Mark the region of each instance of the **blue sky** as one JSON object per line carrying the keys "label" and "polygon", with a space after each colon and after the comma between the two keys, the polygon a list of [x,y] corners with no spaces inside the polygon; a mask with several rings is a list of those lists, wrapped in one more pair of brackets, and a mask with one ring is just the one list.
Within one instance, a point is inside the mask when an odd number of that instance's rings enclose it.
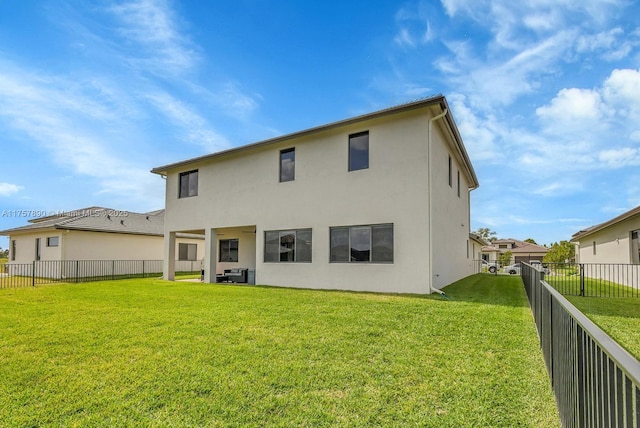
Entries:
{"label": "blue sky", "polygon": [[[18,211],[67,211],[95,205],[142,212],[164,207],[164,180],[148,171],[154,167],[312,127],[438,93],[446,95],[481,184],[472,194],[472,230],[488,226],[502,238],[534,239],[543,245],[568,238],[580,229],[609,219],[640,204],[640,4],[630,1],[608,0],[506,0],[378,1],[370,3],[325,0],[321,2],[240,0],[230,1],[0,1],[0,229],[23,225],[32,217]],[[7,248],[6,238],[1,239],[0,247]]]}

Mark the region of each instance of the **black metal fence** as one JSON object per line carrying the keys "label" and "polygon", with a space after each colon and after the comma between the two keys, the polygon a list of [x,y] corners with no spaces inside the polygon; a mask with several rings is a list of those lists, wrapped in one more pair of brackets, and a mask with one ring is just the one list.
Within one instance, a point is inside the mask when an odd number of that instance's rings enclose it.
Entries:
{"label": "black metal fence", "polygon": [[521,274],[534,318],[546,364],[558,406],[563,427],[640,427],[640,362],[629,354],[545,281],[545,272],[523,262]]}
{"label": "black metal fence", "polygon": [[[573,295],[591,297],[640,297],[640,265],[632,264],[575,263],[544,263],[536,265],[538,269],[545,273],[545,281],[564,295]],[[520,274],[522,267],[522,263],[508,264],[502,264],[498,261],[489,261],[475,260],[476,273],[503,274]]]}
{"label": "black metal fence", "polygon": [[545,281],[565,295],[576,295],[590,297],[640,297],[640,265],[628,264],[606,264],[584,263],[550,263],[545,265]]}
{"label": "black metal fence", "polygon": [[[0,288],[18,288],[60,282],[70,283],[135,278],[156,277],[162,276],[163,266],[163,260],[79,260],[53,261],[35,261],[31,263],[23,264],[7,263],[0,275]],[[180,260],[175,262],[175,270],[177,274],[193,274],[201,272],[201,261],[190,261]]]}

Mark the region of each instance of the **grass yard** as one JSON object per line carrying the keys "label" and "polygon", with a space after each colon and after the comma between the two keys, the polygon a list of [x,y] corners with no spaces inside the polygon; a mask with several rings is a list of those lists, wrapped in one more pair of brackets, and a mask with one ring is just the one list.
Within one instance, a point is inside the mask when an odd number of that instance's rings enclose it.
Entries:
{"label": "grass yard", "polygon": [[520,277],[476,275],[445,288],[452,301],[436,297],[337,292],[172,282],[152,279],[126,280],[0,290],[0,419],[4,426],[306,426],[548,427],[559,426],[555,403]]}
{"label": "grass yard", "polygon": [[621,298],[565,296],[575,306],[640,361],[640,299],[633,297]]}
{"label": "grass yard", "polygon": [[[640,296],[640,289],[627,286],[606,280],[589,278],[585,278],[584,285],[585,295],[592,297],[603,297],[628,298],[635,297],[637,301]],[[580,275],[545,275],[545,281],[551,285],[557,290],[564,295],[572,295],[576,296],[580,295]]]}

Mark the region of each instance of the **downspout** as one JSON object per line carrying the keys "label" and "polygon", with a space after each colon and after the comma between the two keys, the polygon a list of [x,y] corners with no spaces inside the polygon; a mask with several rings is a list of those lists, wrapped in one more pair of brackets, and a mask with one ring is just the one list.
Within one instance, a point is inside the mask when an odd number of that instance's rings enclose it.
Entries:
{"label": "downspout", "polygon": [[428,249],[429,253],[428,260],[428,268],[429,272],[428,285],[430,294],[435,292],[444,295],[444,293],[440,290],[433,288],[433,241],[432,237],[433,225],[433,217],[431,208],[432,206],[432,170],[431,163],[432,165],[430,149],[431,145],[432,123],[446,115],[448,111],[445,107],[443,112],[436,116],[429,119],[428,126],[427,156],[428,158],[428,205],[427,212],[429,217],[428,230]]}

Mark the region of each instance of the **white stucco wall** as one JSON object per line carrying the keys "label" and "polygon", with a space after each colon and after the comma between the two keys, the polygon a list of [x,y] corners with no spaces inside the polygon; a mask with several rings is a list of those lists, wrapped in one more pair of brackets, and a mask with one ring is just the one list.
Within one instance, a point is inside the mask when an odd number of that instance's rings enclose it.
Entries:
{"label": "white stucco wall", "polygon": [[[167,172],[165,235],[171,232],[199,231],[232,227],[255,226],[255,253],[256,283],[279,286],[420,293],[429,293],[429,218],[427,142],[429,113],[426,108],[347,125],[278,143],[201,161]],[[448,152],[444,145],[443,128],[439,125],[433,129],[432,165],[433,193],[431,204],[434,215],[433,235],[435,286],[442,287],[473,272],[466,248],[469,231],[469,203],[468,182],[461,170],[461,196],[457,196],[456,170],[462,169],[454,155],[453,186],[448,186]],[[394,263],[329,263],[329,227],[373,224],[394,223]],[[310,229],[313,234],[312,263],[264,263],[264,232],[271,230]],[[348,172],[348,135],[369,130],[369,169]],[[295,181],[279,183],[279,151],[295,146]],[[178,198],[178,173],[198,169],[198,197]]]}

